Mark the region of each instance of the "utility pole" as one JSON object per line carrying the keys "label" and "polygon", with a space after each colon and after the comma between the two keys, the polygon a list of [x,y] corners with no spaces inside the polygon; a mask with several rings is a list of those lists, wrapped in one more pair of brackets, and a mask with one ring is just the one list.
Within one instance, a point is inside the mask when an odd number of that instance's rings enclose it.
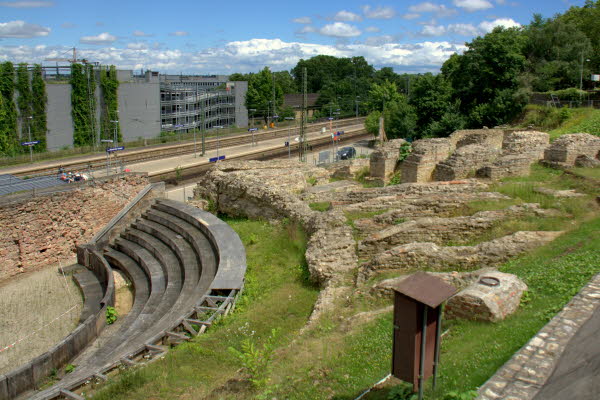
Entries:
{"label": "utility pole", "polygon": [[356,118],[358,118],[358,106],[359,102],[358,100],[359,96],[357,96],[355,100],[356,110]]}
{"label": "utility pole", "polygon": [[272,85],[273,109],[273,116],[275,116],[277,115],[276,108],[275,87],[275,76],[273,71],[272,73]]}
{"label": "utility pole", "polygon": [[205,141],[204,120],[205,115],[204,106],[204,101],[201,97],[200,99],[201,117],[201,135],[202,151],[201,155],[205,157]]}
{"label": "utility pole", "polygon": [[301,162],[306,162],[306,144],[305,129],[307,113],[307,71],[306,67],[303,67],[303,101],[301,115],[300,129],[299,158]]}

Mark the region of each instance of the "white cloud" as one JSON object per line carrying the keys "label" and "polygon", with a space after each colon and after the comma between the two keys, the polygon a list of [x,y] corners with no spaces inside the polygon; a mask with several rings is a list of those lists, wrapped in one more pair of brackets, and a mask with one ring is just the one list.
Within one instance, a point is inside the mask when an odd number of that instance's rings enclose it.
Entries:
{"label": "white cloud", "polygon": [[419,33],[424,36],[441,36],[447,33],[446,27],[445,27],[441,25],[425,25]]}
{"label": "white cloud", "polygon": [[33,8],[50,7],[54,6],[54,3],[49,1],[12,1],[8,2],[0,2],[0,6],[6,7],[17,8]]}
{"label": "white cloud", "polygon": [[358,36],[362,33],[357,27],[341,22],[336,22],[323,26],[319,31],[319,33],[326,36],[339,37],[353,37]]}
{"label": "white cloud", "polygon": [[453,0],[453,4],[458,7],[464,9],[469,12],[471,12],[488,9],[493,7],[493,4],[486,0]]}
{"label": "white cloud", "polygon": [[477,36],[481,33],[479,29],[471,24],[465,24],[459,23],[457,24],[450,24],[447,29],[449,33],[451,33],[463,36]]}
{"label": "white cloud", "polygon": [[127,46],[128,49],[137,50],[144,50],[148,49],[148,45],[146,43],[140,42],[135,42],[131,43],[128,43]]}
{"label": "white cloud", "polygon": [[370,46],[378,46],[394,42],[395,40],[394,36],[390,35],[383,35],[381,36],[375,36],[369,37],[365,39],[364,44]]}
{"label": "white cloud", "polygon": [[309,33],[315,33],[319,31],[314,27],[309,25],[305,25],[307,26],[304,26],[300,29],[295,32],[297,34],[301,35]]}
{"label": "white cloud", "polygon": [[363,14],[366,18],[375,19],[389,19],[393,18],[396,14],[396,12],[393,8],[389,7],[379,7],[373,8],[368,5],[362,7]]}
{"label": "white cloud", "polygon": [[510,18],[501,18],[493,21],[484,21],[479,24],[479,27],[482,33],[487,33],[492,31],[496,27],[501,26],[506,28],[519,27],[522,25]]}
{"label": "white cloud", "polygon": [[312,22],[311,18],[309,17],[300,17],[292,20],[293,22],[301,24],[311,24]]}
{"label": "white cloud", "polygon": [[19,20],[15,21],[11,21],[4,23],[0,23],[0,38],[27,38],[48,36],[51,30],[50,28],[41,26],[36,24],[32,24]]}
{"label": "white cloud", "polygon": [[132,34],[133,36],[138,37],[150,37],[154,35],[152,34],[150,34],[140,30],[134,30]]}
{"label": "white cloud", "polygon": [[117,37],[112,35],[107,32],[104,32],[100,34],[95,36],[84,36],[79,39],[80,43],[84,44],[105,45],[110,44],[117,40]]}
{"label": "white cloud", "polygon": [[179,37],[188,36],[189,34],[189,32],[185,31],[177,31],[169,33],[169,36],[175,36]]}
{"label": "white cloud", "polygon": [[361,16],[346,10],[342,10],[335,14],[336,15],[332,18],[336,21],[355,22],[363,21]]}
{"label": "white cloud", "polygon": [[366,30],[364,31],[372,33],[380,32],[380,28],[379,28],[375,26],[370,26],[364,29]]}
{"label": "white cloud", "polygon": [[403,15],[402,14],[402,18],[406,20],[410,20],[415,19],[420,17],[421,15],[417,13],[408,13]]}
{"label": "white cloud", "polygon": [[[255,72],[270,64],[273,70],[288,70],[294,67],[301,58],[306,59],[321,54],[342,57],[363,56],[376,67],[389,66],[408,72],[436,72],[447,58],[454,53],[465,51],[465,45],[446,41],[429,41],[413,44],[402,44],[394,42],[381,44],[354,43],[341,46],[296,42],[285,42],[279,39],[254,39],[245,41],[230,42],[218,47],[194,51],[171,50],[163,47],[159,44],[148,49],[118,48],[111,46],[77,50],[80,57],[99,62],[104,65],[115,65],[121,69],[150,69],[166,73],[199,73],[204,74],[242,72]],[[42,62],[46,58],[57,58],[70,49],[68,46],[20,46],[0,45],[0,59],[18,62]]]}
{"label": "white cloud", "polygon": [[420,13],[433,13],[437,17],[441,18],[445,17],[449,17],[457,14],[457,11],[448,7],[444,5],[436,4],[429,2],[424,2],[409,7],[409,11],[413,14],[406,14],[409,15],[417,15]]}

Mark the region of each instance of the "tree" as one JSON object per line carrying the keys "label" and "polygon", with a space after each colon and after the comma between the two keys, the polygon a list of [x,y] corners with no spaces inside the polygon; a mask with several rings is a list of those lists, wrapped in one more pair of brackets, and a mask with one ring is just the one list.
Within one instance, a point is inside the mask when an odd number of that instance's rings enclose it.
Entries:
{"label": "tree", "polygon": [[509,121],[520,112],[526,103],[526,97],[519,90],[519,79],[525,68],[525,58],[522,52],[526,42],[525,36],[520,29],[497,27],[490,33],[467,44],[468,49],[463,55],[451,57],[444,65],[442,69],[444,75],[452,84],[454,101],[460,101],[461,113],[467,116],[467,124],[472,127],[481,127],[481,125],[494,125]]}
{"label": "tree", "polygon": [[417,124],[421,129],[425,129],[433,122],[440,121],[442,118],[454,104],[452,100],[452,87],[442,74],[435,75],[428,73],[417,78],[413,84],[411,92],[410,103],[415,109],[417,116]]}
{"label": "tree", "polygon": [[397,101],[399,101],[404,97],[398,91],[396,84],[389,81],[385,81],[380,84],[374,83],[371,88],[368,95],[368,101],[367,106],[369,110],[384,110],[387,104]]}
{"label": "tree", "polygon": [[[276,106],[275,110],[279,109],[283,103],[283,91],[279,85],[274,84],[273,76],[268,67],[266,67],[257,74],[252,75],[248,83],[248,90],[246,96],[246,107],[249,109],[255,109],[257,110],[254,115],[262,115],[266,124],[269,122],[268,118],[273,115],[274,105]],[[273,104],[273,100],[275,100],[275,104]],[[272,95],[274,91],[275,96]]]}
{"label": "tree", "polygon": [[17,81],[16,88],[18,92],[17,104],[19,111],[19,115],[21,122],[21,138],[28,138],[28,133],[31,128],[31,123],[32,109],[31,111],[32,95],[30,86],[28,69],[26,63],[19,63],[17,70]]}
{"label": "tree", "polygon": [[408,102],[405,96],[401,95],[399,99],[387,103],[385,108],[384,115],[385,132],[388,139],[414,137],[416,133],[417,123],[417,116],[413,107]]}

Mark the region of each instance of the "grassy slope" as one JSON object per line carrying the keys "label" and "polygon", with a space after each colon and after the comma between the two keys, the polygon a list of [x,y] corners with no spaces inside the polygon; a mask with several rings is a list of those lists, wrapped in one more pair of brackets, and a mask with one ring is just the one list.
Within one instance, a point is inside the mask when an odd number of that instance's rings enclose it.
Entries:
{"label": "grassy slope", "polygon": [[514,123],[515,127],[526,128],[531,125],[536,129],[549,133],[551,141],[557,138],[561,135],[569,133],[588,133],[600,136],[600,110],[589,108],[577,108],[571,109],[565,108],[559,109],[535,105],[530,105],[525,108],[523,113]]}
{"label": "grassy slope", "polygon": [[[140,399],[205,398],[216,389],[235,376],[240,366],[239,361],[228,351],[229,347],[240,348],[243,340],[249,336],[258,343],[269,334],[272,328],[281,328],[276,346],[286,346],[305,323],[311,311],[318,292],[309,284],[304,255],[306,238],[296,227],[286,224],[274,227],[263,221],[227,220],[240,236],[246,247],[248,264],[245,292],[237,307],[236,312],[190,342],[172,349],[164,359],[153,363],[148,366],[122,374],[103,387],[93,398],[98,399]],[[228,393],[224,398],[237,398]]]}

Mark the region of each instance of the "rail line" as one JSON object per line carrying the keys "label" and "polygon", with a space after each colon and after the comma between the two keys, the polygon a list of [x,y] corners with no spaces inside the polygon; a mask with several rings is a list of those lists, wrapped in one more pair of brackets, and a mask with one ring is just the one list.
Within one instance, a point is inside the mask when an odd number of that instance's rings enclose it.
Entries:
{"label": "rail line", "polygon": [[[37,175],[55,173],[61,166],[67,170],[101,169],[106,163],[106,154],[97,154],[91,156],[60,160],[48,162],[11,168],[7,168],[6,171],[16,176]],[[125,165],[145,161],[193,153],[195,148],[198,153],[201,149],[200,137],[198,138],[195,145],[193,141],[188,141],[184,143],[151,146],[122,151],[114,157],[112,163],[116,159]],[[252,142],[252,134],[248,132],[242,134],[238,134],[217,138],[213,137],[205,139],[205,150],[214,150],[218,146],[223,149],[233,146]],[[294,137],[298,135],[298,125],[267,131],[259,131],[254,134],[255,143],[276,138],[284,138],[291,134]],[[363,123],[365,117],[336,120],[335,127],[339,130],[345,127]],[[323,127],[328,127],[331,122],[324,122],[307,125],[307,134],[317,132]]]}

